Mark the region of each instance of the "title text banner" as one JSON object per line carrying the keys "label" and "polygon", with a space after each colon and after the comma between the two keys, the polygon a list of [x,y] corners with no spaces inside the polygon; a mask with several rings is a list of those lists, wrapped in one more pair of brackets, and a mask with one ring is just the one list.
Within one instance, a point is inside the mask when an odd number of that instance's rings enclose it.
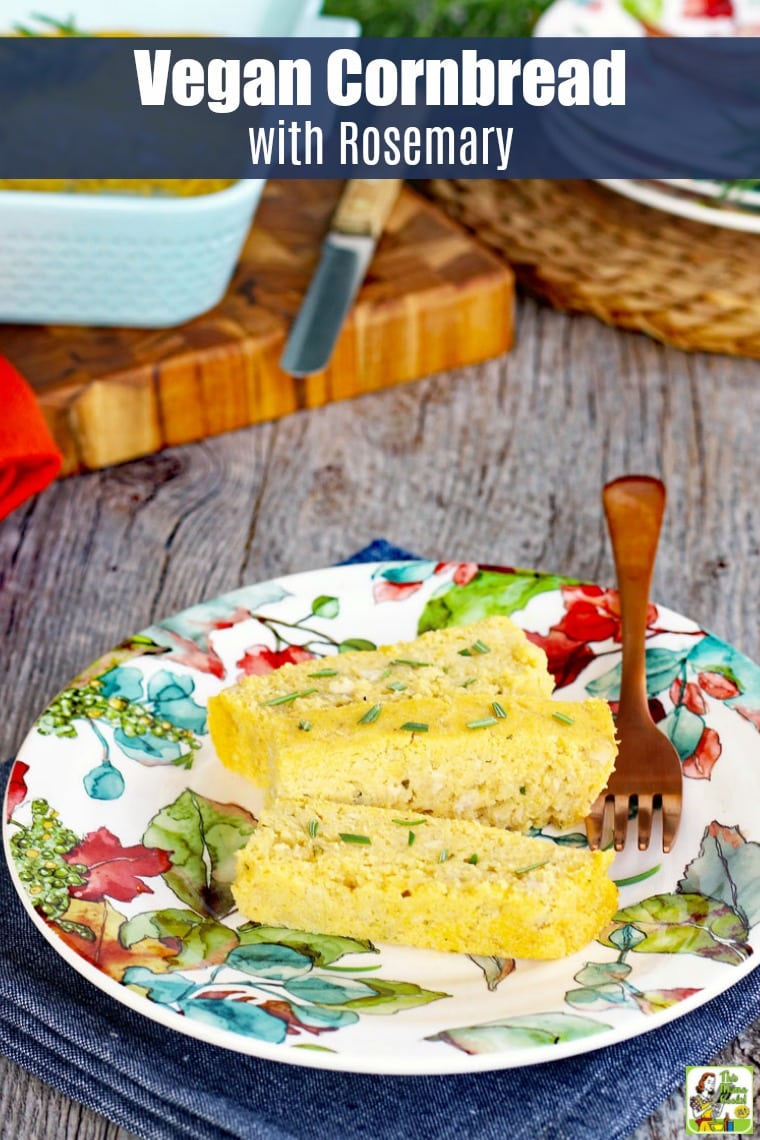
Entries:
{"label": "title text banner", "polygon": [[331,40],[204,38],[78,38],[0,39],[0,178],[167,178],[502,177],[745,178],[760,173],[760,41],[708,39],[575,40],[441,39]]}

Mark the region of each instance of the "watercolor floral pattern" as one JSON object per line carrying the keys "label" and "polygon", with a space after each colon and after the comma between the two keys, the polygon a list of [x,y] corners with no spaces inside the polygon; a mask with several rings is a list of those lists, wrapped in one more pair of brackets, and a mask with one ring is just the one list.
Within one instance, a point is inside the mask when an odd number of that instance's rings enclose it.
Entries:
{"label": "watercolor floral pattern", "polygon": [[[370,942],[244,923],[236,929],[223,921],[235,910],[230,887],[234,871],[234,855],[255,828],[255,817],[236,805],[216,803],[187,790],[152,818],[141,843],[126,846],[104,826],[79,839],[46,800],[32,800],[30,823],[15,825],[9,844],[20,878],[33,906],[75,953],[113,979],[183,1016],[267,1042],[283,1042],[288,1035],[319,1035],[357,1022],[361,1010],[389,1013],[434,1001],[446,995],[409,983],[373,976],[358,978],[332,972],[345,954],[378,954]],[[115,906],[155,892],[149,881],[161,875],[182,905],[143,909],[129,918]],[[13,777],[16,798],[25,792],[23,764],[18,762]]]}
{"label": "watercolor floral pattern", "polygon": [[[679,750],[693,801],[680,853],[630,875],[621,867],[621,907],[608,928],[545,987],[541,965],[500,958],[436,955],[242,922],[230,892],[236,853],[253,830],[260,801],[219,769],[206,730],[207,696],[243,675],[268,672],[290,662],[319,658],[497,614],[510,614],[547,653],[557,687],[568,696],[600,695],[615,707],[619,686],[620,613],[616,591],[536,572],[420,560],[327,570],[244,589],[183,612],[131,638],[76,678],[38,719],[13,769],[6,799],[6,848],[19,887],[39,925],[67,959],[152,1017],[202,1038],[265,1056],[299,1058],[299,1063],[370,1071],[437,1072],[517,1064],[597,1047],[630,1032],[631,1018],[647,1026],[675,1007],[687,1010],[748,970],[760,912],[760,844],[750,815],[760,754],[760,668],[695,624],[653,604],[648,613],[647,672],[652,713]],[[535,832],[553,843],[581,846],[586,837],[577,827],[564,833]],[[390,1026],[377,1037],[378,1015]]]}

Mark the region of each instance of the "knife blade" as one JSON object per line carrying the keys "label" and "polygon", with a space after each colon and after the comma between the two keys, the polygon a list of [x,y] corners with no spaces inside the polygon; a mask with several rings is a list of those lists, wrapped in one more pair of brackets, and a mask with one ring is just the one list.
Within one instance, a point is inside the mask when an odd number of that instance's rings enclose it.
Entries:
{"label": "knife blade", "polygon": [[280,364],[283,370],[295,376],[304,376],[321,371],[327,366],[347,314],[364,279],[387,220],[400,191],[402,181],[397,179],[379,180],[349,180],[344,190],[332,219],[330,231],[323,243],[319,262],[289,335]]}

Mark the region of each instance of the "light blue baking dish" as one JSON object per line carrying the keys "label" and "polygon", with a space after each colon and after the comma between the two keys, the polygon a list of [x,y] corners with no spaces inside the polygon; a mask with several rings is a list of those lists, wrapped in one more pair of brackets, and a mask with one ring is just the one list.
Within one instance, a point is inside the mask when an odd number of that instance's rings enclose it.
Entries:
{"label": "light blue baking dish", "polygon": [[[212,308],[224,296],[263,190],[264,180],[244,180],[216,193],[190,198],[0,191],[0,322],[147,327],[164,327],[182,323]],[[360,33],[355,21],[321,16],[321,0],[169,0],[110,0],[45,0],[44,14],[63,21],[73,17],[79,27],[92,31],[123,28],[143,32],[180,32],[201,34],[353,37]],[[0,28],[35,22],[27,0],[0,0]],[[32,4],[32,13],[42,6]]]}

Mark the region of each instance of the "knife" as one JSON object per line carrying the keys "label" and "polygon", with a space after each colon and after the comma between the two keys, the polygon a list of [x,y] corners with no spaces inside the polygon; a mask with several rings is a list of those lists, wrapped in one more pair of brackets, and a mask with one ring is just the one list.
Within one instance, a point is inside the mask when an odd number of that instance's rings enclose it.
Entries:
{"label": "knife", "polygon": [[321,257],[290,333],[280,365],[284,371],[298,377],[321,371],[326,367],[347,314],[364,278],[389,215],[398,196],[402,183],[400,179],[382,180],[352,180],[347,183],[332,219],[330,231],[322,246]]}

